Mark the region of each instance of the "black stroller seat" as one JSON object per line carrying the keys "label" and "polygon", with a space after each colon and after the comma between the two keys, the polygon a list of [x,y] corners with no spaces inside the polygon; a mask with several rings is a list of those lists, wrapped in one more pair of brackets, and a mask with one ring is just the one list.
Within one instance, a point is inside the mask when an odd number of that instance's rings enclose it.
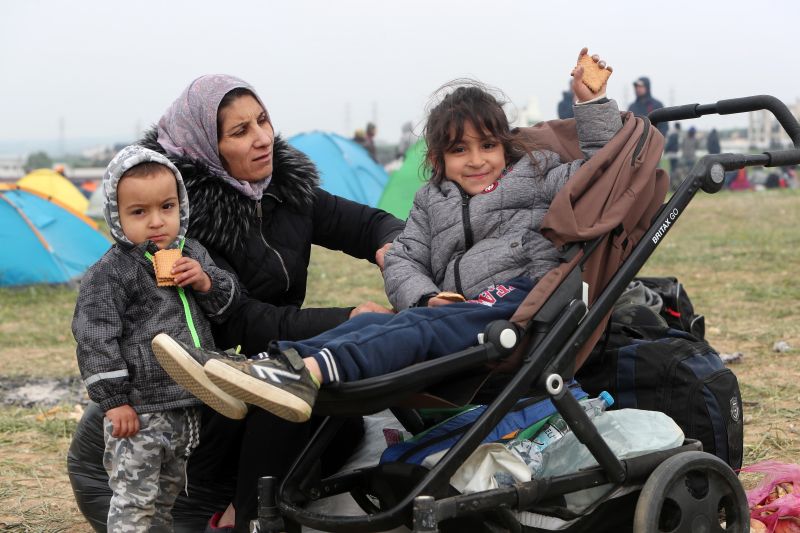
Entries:
{"label": "black stroller seat", "polygon": [[[381,376],[322,389],[314,411],[330,415],[368,414],[411,403],[416,393],[432,390],[457,391],[458,401],[470,401],[488,376],[503,376],[484,412],[432,468],[393,462],[321,479],[316,466],[338,423],[336,416],[327,418],[278,488],[275,478],[262,478],[260,515],[256,531],[280,531],[294,523],[326,531],[356,532],[383,531],[405,524],[420,532],[449,531],[544,531],[539,526],[521,522],[521,513],[546,511],[561,519],[559,531],[694,531],[692,523],[702,525],[702,531],[748,531],[749,515],[744,492],[734,472],[721,459],[701,451],[700,442],[689,440],[677,448],[623,460],[616,457],[565,384],[580,366],[603,331],[614,304],[700,188],[711,194],[722,188],[724,172],[751,165],[775,166],[800,164],[800,148],[756,155],[722,154],[701,158],[669,201],[663,205],[669,180],[658,166],[665,140],[650,123],[762,109],[771,110],[799,148],[800,126],[782,102],[766,95],[657,110],[648,118],[626,114],[623,129],[609,144],[583,165],[554,200],[541,231],[564,251],[564,261],[535,287],[509,322],[489,325],[482,345]],[[551,400],[579,441],[587,447],[600,466],[563,475],[470,494],[459,494],[448,483],[453,474],[518,400],[536,393]],[[574,151],[574,121],[555,121],[521,132],[536,139],[538,145],[556,151],[566,160],[582,156]],[[557,503],[564,494],[609,484],[619,498],[599,500],[583,517],[559,513]],[[362,516],[333,516],[306,510],[308,502],[349,491],[365,512]],[[614,511],[623,505],[632,510],[627,514]],[[487,364],[496,365],[495,371],[486,372]]]}

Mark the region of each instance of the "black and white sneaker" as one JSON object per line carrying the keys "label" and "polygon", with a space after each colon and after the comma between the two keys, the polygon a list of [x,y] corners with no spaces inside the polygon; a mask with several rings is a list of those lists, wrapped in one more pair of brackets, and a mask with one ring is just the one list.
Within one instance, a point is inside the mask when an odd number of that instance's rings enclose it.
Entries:
{"label": "black and white sneaker", "polygon": [[309,372],[299,354],[294,350],[280,351],[275,343],[270,343],[269,354],[261,354],[260,358],[241,361],[218,359],[211,359],[203,366],[209,378],[222,389],[231,395],[247,403],[258,406],[284,419],[295,422],[304,422],[308,420],[318,393],[319,386]]}
{"label": "black and white sneaker", "polygon": [[203,366],[209,359],[234,360],[246,360],[245,356],[233,355],[222,352],[201,349],[192,347],[172,338],[168,334],[160,333],[151,342],[154,355],[164,369],[172,379],[204,403],[226,417],[233,419],[243,419],[247,413],[247,407],[245,403],[222,390],[211,381],[205,373]]}

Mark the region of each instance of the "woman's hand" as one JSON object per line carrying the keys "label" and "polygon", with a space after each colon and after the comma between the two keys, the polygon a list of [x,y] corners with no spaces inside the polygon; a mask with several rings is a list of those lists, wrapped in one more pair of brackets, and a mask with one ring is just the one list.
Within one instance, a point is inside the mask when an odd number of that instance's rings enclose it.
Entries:
{"label": "woman's hand", "polygon": [[367,301],[359,305],[352,310],[349,316],[351,318],[363,313],[375,313],[390,314],[394,314],[394,311],[371,301]]}
{"label": "woman's hand", "polygon": [[375,252],[375,261],[382,272],[384,268],[384,257],[387,251],[392,247],[392,242],[385,244]]}
{"label": "woman's hand", "polygon": [[125,404],[108,410],[105,415],[111,421],[113,429],[112,436],[116,438],[124,438],[133,436],[138,432],[140,427],[137,412],[129,405]]}
{"label": "woman's hand", "polygon": [[174,277],[175,283],[181,287],[190,286],[195,290],[199,292],[205,293],[210,290],[212,285],[210,277],[202,268],[198,261],[189,257],[182,257],[174,263],[171,273]]}
{"label": "woman's hand", "polygon": [[[572,79],[572,89],[578,103],[605,96],[606,92],[606,84],[605,82],[595,94],[583,83],[584,67],[580,65],[576,65],[571,72]],[[599,55],[593,54],[591,58],[601,69],[605,69],[612,73],[612,67],[608,66],[605,61],[601,59]],[[580,52],[578,57],[578,61],[588,53],[588,48],[584,47]]]}

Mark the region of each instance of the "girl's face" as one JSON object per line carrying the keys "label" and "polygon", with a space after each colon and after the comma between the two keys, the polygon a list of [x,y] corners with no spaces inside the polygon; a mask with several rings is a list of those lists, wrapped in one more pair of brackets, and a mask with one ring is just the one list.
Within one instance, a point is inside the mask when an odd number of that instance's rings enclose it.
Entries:
{"label": "girl's face", "polygon": [[238,98],[225,107],[219,110],[222,125],[219,134],[218,150],[225,170],[234,178],[245,181],[259,181],[271,175],[273,171],[273,150],[274,132],[266,113],[257,100],[248,94]]}
{"label": "girl's face", "polygon": [[444,153],[444,172],[447,179],[459,184],[468,195],[473,196],[482,192],[498,180],[506,165],[504,148],[500,142],[482,131],[477,130],[471,122],[465,122],[463,137]]}

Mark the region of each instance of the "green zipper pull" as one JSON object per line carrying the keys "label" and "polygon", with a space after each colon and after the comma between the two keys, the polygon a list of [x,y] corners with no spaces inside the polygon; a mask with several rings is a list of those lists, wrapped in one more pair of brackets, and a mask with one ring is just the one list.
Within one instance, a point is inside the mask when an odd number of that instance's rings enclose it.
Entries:
{"label": "green zipper pull", "polygon": [[[184,291],[183,287],[176,287],[179,296],[183,306],[185,318],[193,340],[193,342],[196,348],[200,348],[201,344],[194,323],[189,304]],[[153,262],[153,255],[149,252],[146,251],[144,254],[147,259]],[[182,238],[179,244],[179,248],[182,252],[186,240]]]}

